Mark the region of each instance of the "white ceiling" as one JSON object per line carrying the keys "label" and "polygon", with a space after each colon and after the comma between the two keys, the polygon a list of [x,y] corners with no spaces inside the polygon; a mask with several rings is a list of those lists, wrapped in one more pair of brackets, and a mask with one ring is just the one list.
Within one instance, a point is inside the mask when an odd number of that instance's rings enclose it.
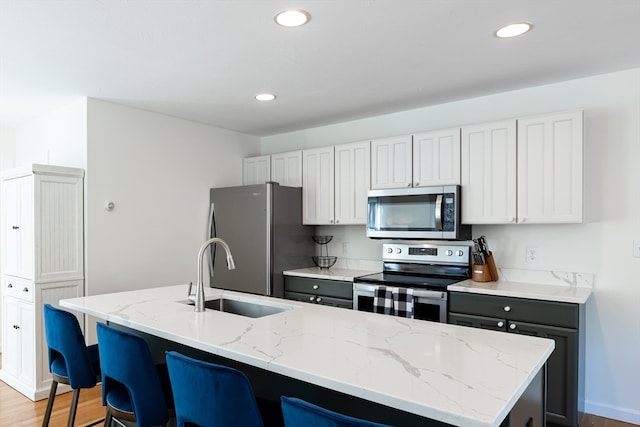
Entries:
{"label": "white ceiling", "polygon": [[[0,0],[0,123],[9,127],[85,95],[259,136],[264,136],[521,88],[631,68],[640,67],[640,0],[205,0]],[[276,12],[291,7],[306,9],[313,17],[308,25],[293,30],[277,26],[273,19]],[[524,20],[534,24],[534,31],[514,39],[497,39],[492,33],[503,24]],[[264,91],[278,94],[276,102],[258,103],[252,96]]]}

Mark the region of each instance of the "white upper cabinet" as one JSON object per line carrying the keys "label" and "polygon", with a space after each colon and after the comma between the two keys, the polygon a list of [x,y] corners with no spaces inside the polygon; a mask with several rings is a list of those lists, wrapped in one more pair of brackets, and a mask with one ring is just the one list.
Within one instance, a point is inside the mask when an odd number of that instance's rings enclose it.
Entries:
{"label": "white upper cabinet", "polygon": [[449,129],[422,133],[413,135],[413,187],[417,187],[447,185],[456,185],[460,184],[460,144],[461,132],[460,128]]}
{"label": "white upper cabinet", "polygon": [[580,223],[583,219],[583,114],[581,110],[535,116],[462,128],[462,166],[461,170],[462,184],[462,223],[469,224],[534,223]]}
{"label": "white upper cabinet", "polygon": [[266,155],[264,156],[257,156],[243,159],[243,185],[263,184],[271,180],[271,156]]}
{"label": "white upper cabinet", "polygon": [[284,186],[298,187],[302,187],[302,150],[297,151],[274,154],[271,155],[271,181],[275,181]]}
{"label": "white upper cabinet", "polygon": [[371,189],[377,189],[411,187],[413,182],[412,169],[412,138],[410,134],[402,136],[373,140],[371,142]]}
{"label": "white upper cabinet", "polygon": [[462,127],[461,174],[462,191],[461,196],[461,218],[463,224],[483,224],[516,223],[516,119],[471,126]]}
{"label": "white upper cabinet", "polygon": [[335,224],[366,224],[367,214],[367,193],[370,188],[370,142],[366,141],[357,143],[335,145]]}
{"label": "white upper cabinet", "polygon": [[575,111],[543,115],[518,119],[518,154],[517,158],[518,184],[517,219],[519,223],[580,223],[583,219],[583,111]]}
{"label": "white upper cabinet", "polygon": [[302,189],[303,207],[303,224],[320,225],[334,224],[334,146],[303,150],[303,185]]}

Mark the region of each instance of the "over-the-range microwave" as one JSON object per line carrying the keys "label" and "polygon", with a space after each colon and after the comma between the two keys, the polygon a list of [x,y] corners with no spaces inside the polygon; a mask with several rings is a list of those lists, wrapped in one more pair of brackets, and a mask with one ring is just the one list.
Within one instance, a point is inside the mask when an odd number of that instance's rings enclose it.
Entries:
{"label": "over-the-range microwave", "polygon": [[377,239],[425,239],[467,240],[471,239],[471,226],[460,224],[460,185],[451,186],[443,186],[374,190],[368,191],[368,214],[366,232],[367,237]]}

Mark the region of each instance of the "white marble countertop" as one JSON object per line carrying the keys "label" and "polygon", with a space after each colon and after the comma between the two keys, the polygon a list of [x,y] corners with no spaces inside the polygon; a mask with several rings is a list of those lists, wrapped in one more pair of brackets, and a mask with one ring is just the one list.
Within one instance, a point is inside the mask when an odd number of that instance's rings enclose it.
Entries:
{"label": "white marble countertop", "polygon": [[207,300],[217,296],[290,308],[284,312],[256,319],[210,310],[196,314],[192,307],[183,303],[187,293],[187,284],[166,287],[61,300],[61,306],[214,354],[374,402],[454,425],[470,427],[499,426],[555,348],[552,340],[382,315],[206,288]]}
{"label": "white marble countertop", "polygon": [[352,282],[354,277],[376,273],[382,270],[381,269],[371,270],[363,270],[347,268],[333,267],[329,269],[322,269],[317,266],[293,270],[283,271],[283,275],[322,279],[346,281]]}
{"label": "white marble countertop", "polygon": [[592,292],[594,277],[590,274],[507,269],[500,269],[500,280],[493,282],[477,282],[470,280],[463,281],[448,286],[448,291],[463,292],[501,296],[570,303],[583,304],[588,300]]}

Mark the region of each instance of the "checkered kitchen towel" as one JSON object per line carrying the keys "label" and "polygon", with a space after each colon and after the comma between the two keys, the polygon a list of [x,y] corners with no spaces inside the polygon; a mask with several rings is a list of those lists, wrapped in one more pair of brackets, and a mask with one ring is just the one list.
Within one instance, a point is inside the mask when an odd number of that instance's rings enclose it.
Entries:
{"label": "checkered kitchen towel", "polygon": [[374,291],[374,312],[382,314],[393,315],[394,313],[392,288],[383,286],[377,286]]}
{"label": "checkered kitchen towel", "polygon": [[394,315],[399,317],[414,318],[414,304],[413,289],[407,288],[393,288],[392,291],[393,301]]}
{"label": "checkered kitchen towel", "polygon": [[378,286],[374,292],[374,312],[382,314],[393,315],[401,317],[413,318],[414,316],[413,289],[401,288],[394,287]]}

